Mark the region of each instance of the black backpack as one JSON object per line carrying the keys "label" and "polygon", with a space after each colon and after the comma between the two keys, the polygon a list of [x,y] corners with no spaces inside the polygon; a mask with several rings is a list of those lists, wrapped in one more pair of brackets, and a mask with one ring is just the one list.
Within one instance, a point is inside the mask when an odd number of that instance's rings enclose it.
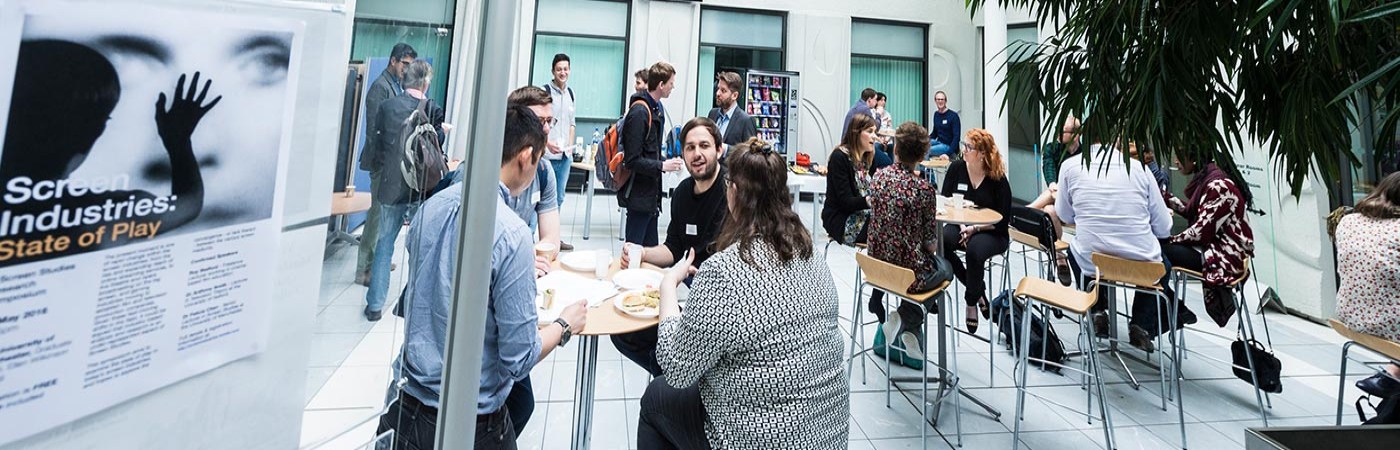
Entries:
{"label": "black backpack", "polygon": [[[1029,340],[1031,364],[1053,373],[1061,374],[1061,367],[1048,363],[1063,364],[1066,357],[1064,346],[1054,329],[1043,317],[1032,312],[1030,336]],[[1021,330],[1021,317],[1025,310],[1024,306],[1011,301],[1010,290],[1005,290],[992,301],[992,315],[1000,332],[1008,342],[1006,346],[1019,352],[1020,339],[1018,335]]]}
{"label": "black backpack", "polygon": [[425,196],[433,192],[447,171],[446,156],[441,147],[436,127],[432,124],[427,111],[428,100],[420,100],[418,107],[401,124],[398,150],[403,152],[400,168],[404,181],[413,192],[420,193]]}

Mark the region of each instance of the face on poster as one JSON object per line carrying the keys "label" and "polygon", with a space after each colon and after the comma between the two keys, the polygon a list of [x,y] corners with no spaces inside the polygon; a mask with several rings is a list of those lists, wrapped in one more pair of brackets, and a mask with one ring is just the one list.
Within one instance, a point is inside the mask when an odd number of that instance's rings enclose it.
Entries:
{"label": "face on poster", "polygon": [[[200,231],[266,219],[273,215],[288,101],[294,32],[247,20],[198,20],[199,15],[123,14],[115,21],[110,10],[83,8],[58,14],[31,13],[24,16],[0,167],[0,179],[13,217],[0,217],[0,236],[40,238],[62,231],[72,239],[107,224],[141,222],[126,226],[122,237],[135,238]],[[103,242],[84,247],[88,251],[120,246],[124,241],[108,226]],[[35,258],[0,260],[1,267]],[[55,185],[66,180],[66,190]]]}

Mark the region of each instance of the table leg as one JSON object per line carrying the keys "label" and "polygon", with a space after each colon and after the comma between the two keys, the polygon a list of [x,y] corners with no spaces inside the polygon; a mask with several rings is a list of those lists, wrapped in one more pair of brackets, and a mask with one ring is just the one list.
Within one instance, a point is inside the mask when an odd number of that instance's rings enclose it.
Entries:
{"label": "table leg", "polygon": [[588,240],[590,236],[591,224],[591,215],[595,188],[594,181],[591,176],[586,178],[586,196],[585,227],[582,236],[583,240]]}
{"label": "table leg", "polygon": [[814,242],[815,242],[819,225],[819,212],[824,204],[825,197],[825,193],[813,193],[813,207],[811,227],[811,235]]}
{"label": "table leg", "polygon": [[596,361],[598,340],[598,336],[580,336],[578,362],[576,376],[574,403],[574,411],[571,450],[587,450],[589,446],[595,392],[596,370]]}

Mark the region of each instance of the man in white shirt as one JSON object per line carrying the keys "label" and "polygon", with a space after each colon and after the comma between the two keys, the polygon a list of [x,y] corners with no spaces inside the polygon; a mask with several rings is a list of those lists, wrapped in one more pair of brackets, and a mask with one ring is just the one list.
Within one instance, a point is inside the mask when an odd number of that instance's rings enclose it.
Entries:
{"label": "man in white shirt", "polygon": [[[1137,159],[1126,160],[1119,150],[1096,143],[1088,151],[1066,159],[1060,170],[1058,183],[1060,195],[1055,205],[1056,211],[1063,223],[1077,226],[1077,231],[1070,246],[1070,263],[1076,275],[1094,276],[1097,272],[1090,255],[1097,252],[1131,260],[1157,262],[1163,262],[1159,240],[1170,236],[1172,219],[1151,172]],[[1157,323],[1157,304],[1155,295],[1138,293],[1133,300],[1129,334],[1131,345],[1152,352],[1152,338],[1161,332]],[[1106,335],[1108,324],[1106,290],[1100,290],[1100,301],[1094,307],[1094,326],[1100,335]],[[1168,285],[1165,275],[1159,283],[1166,289]],[[1084,158],[1089,158],[1091,162],[1086,166]],[[1167,289],[1168,298],[1175,298]]]}
{"label": "man in white shirt", "polygon": [[[576,112],[574,91],[567,84],[571,71],[571,61],[567,54],[559,53],[554,56],[552,67],[553,80],[544,86],[551,98],[553,118],[557,123],[551,124],[545,157],[549,162],[556,177],[556,207],[562,210],[568,178],[571,172],[572,155],[570,151],[575,142],[576,130]],[[573,246],[560,240],[560,250],[567,251],[573,250]]]}

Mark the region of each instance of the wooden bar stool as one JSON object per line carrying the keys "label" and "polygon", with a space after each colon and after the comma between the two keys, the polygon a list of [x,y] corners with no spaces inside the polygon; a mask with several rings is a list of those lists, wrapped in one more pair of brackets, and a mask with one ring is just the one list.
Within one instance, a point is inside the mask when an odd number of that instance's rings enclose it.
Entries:
{"label": "wooden bar stool", "polygon": [[[1247,342],[1256,340],[1257,335],[1254,329],[1251,315],[1248,311],[1248,304],[1243,291],[1243,283],[1249,278],[1251,271],[1250,260],[1246,258],[1244,271],[1227,286],[1236,307],[1237,323],[1237,333]],[[1248,367],[1234,366],[1233,361],[1228,361],[1198,352],[1191,352],[1185,343],[1186,327],[1173,331],[1178,333],[1178,360],[1184,359],[1189,352],[1225,364],[1249,371],[1256,395],[1256,400],[1264,426],[1268,426],[1266,407],[1271,408],[1271,400],[1269,394],[1260,389],[1255,371],[1255,363],[1252,352],[1246,352]],[[1191,281],[1200,282],[1204,287],[1204,275],[1200,272],[1178,267],[1172,267],[1172,279],[1175,284],[1177,295],[1185,296],[1187,283]],[[1205,335],[1215,337],[1228,342],[1234,342],[1231,338],[1200,330],[1193,330]],[[1260,312],[1266,333],[1266,342],[1272,347],[1271,338],[1268,332],[1267,320]]]}
{"label": "wooden bar stool", "polygon": [[[887,302],[892,298],[911,303],[923,311],[929,311],[924,305],[931,299],[937,302],[947,301],[946,289],[951,282],[946,282],[929,292],[921,294],[909,294],[906,289],[915,281],[915,275],[912,270],[885,262],[863,253],[857,253],[855,257],[860,271],[864,272],[864,281],[860,284],[862,288],[866,286],[885,293]],[[922,366],[920,407],[921,417],[925,423],[929,422],[928,415],[928,369],[930,365],[925,351],[925,360]],[[956,427],[959,447],[962,441],[961,422],[961,403],[956,382],[949,391],[954,398]],[[890,350],[907,351],[895,336],[887,336],[885,342],[885,373],[890,375]],[[956,357],[951,362],[951,370],[940,366],[938,370],[952,376],[956,380]],[[890,407],[890,388],[893,384],[892,377],[887,376],[886,391],[886,406]],[[852,349],[852,358],[871,349],[862,349],[857,353],[854,334],[851,341]],[[927,447],[927,427],[921,427],[922,448]],[[923,325],[923,336],[929,337],[929,321],[926,316]],[[860,323],[860,307],[853,317],[853,322]],[[945,396],[935,400],[941,403]],[[848,373],[852,362],[848,361]]]}
{"label": "wooden bar stool", "polygon": [[[1104,432],[1106,448],[1115,449],[1113,425],[1107,405],[1097,352],[1093,351],[1085,352],[1085,362],[1083,370],[1052,362],[1030,357],[1031,310],[1038,304],[1050,306],[1079,316],[1080,333],[1092,344],[1094,335],[1093,322],[1087,315],[1097,301],[1098,284],[1088,293],[1060,285],[1054,281],[1025,276],[1020,282],[1015,292],[1016,299],[1024,302],[1019,326],[1020,330],[1016,336],[1019,341],[1016,384],[1018,393],[1012,449],[1017,449],[1024,415],[1029,365],[1032,359],[1047,364],[1078,372],[1085,376],[1086,383],[1092,382],[1097,391],[1101,422]],[[1085,386],[1088,393],[1087,411],[1081,413],[1068,406],[1060,404],[1040,396],[1036,396],[1044,401],[1086,416],[1092,424],[1094,389]],[[1048,329],[1048,317],[1045,322]],[[1017,305],[1013,304],[1013,312]]]}
{"label": "wooden bar stool", "polygon": [[[1177,301],[1166,296],[1159,282],[1167,270],[1161,262],[1136,261],[1095,252],[1090,255],[1098,275],[1094,282],[1095,291],[1102,287],[1120,288],[1150,294],[1156,297],[1157,325],[1159,333],[1154,337],[1158,352],[1158,365],[1161,405],[1162,410],[1166,411],[1170,391],[1180,392],[1180,379],[1179,348],[1177,344]],[[1115,356],[1135,388],[1140,386],[1122,357],[1128,356],[1118,350],[1117,328],[1112,319],[1118,315],[1114,297],[1110,295],[1108,309],[1110,342],[1107,351]],[[1184,415],[1184,396],[1177,395],[1174,400],[1178,410],[1182,449],[1186,448],[1187,442]],[[1168,336],[1173,350],[1169,353],[1161,347],[1162,335]],[[1166,323],[1162,321],[1162,300],[1167,302]],[[1152,366],[1151,362],[1141,358],[1139,362]],[[1169,377],[1175,389],[1167,388]],[[1167,332],[1160,332],[1165,325]]]}
{"label": "wooden bar stool", "polygon": [[1388,358],[1390,363],[1400,364],[1400,342],[1389,341],[1381,337],[1355,331],[1335,319],[1329,319],[1329,325],[1340,335],[1349,340],[1343,346],[1342,350],[1338,392],[1337,397],[1337,406],[1336,425],[1341,426],[1343,406],[1343,397],[1346,383],[1348,354],[1351,347],[1357,345]]}

